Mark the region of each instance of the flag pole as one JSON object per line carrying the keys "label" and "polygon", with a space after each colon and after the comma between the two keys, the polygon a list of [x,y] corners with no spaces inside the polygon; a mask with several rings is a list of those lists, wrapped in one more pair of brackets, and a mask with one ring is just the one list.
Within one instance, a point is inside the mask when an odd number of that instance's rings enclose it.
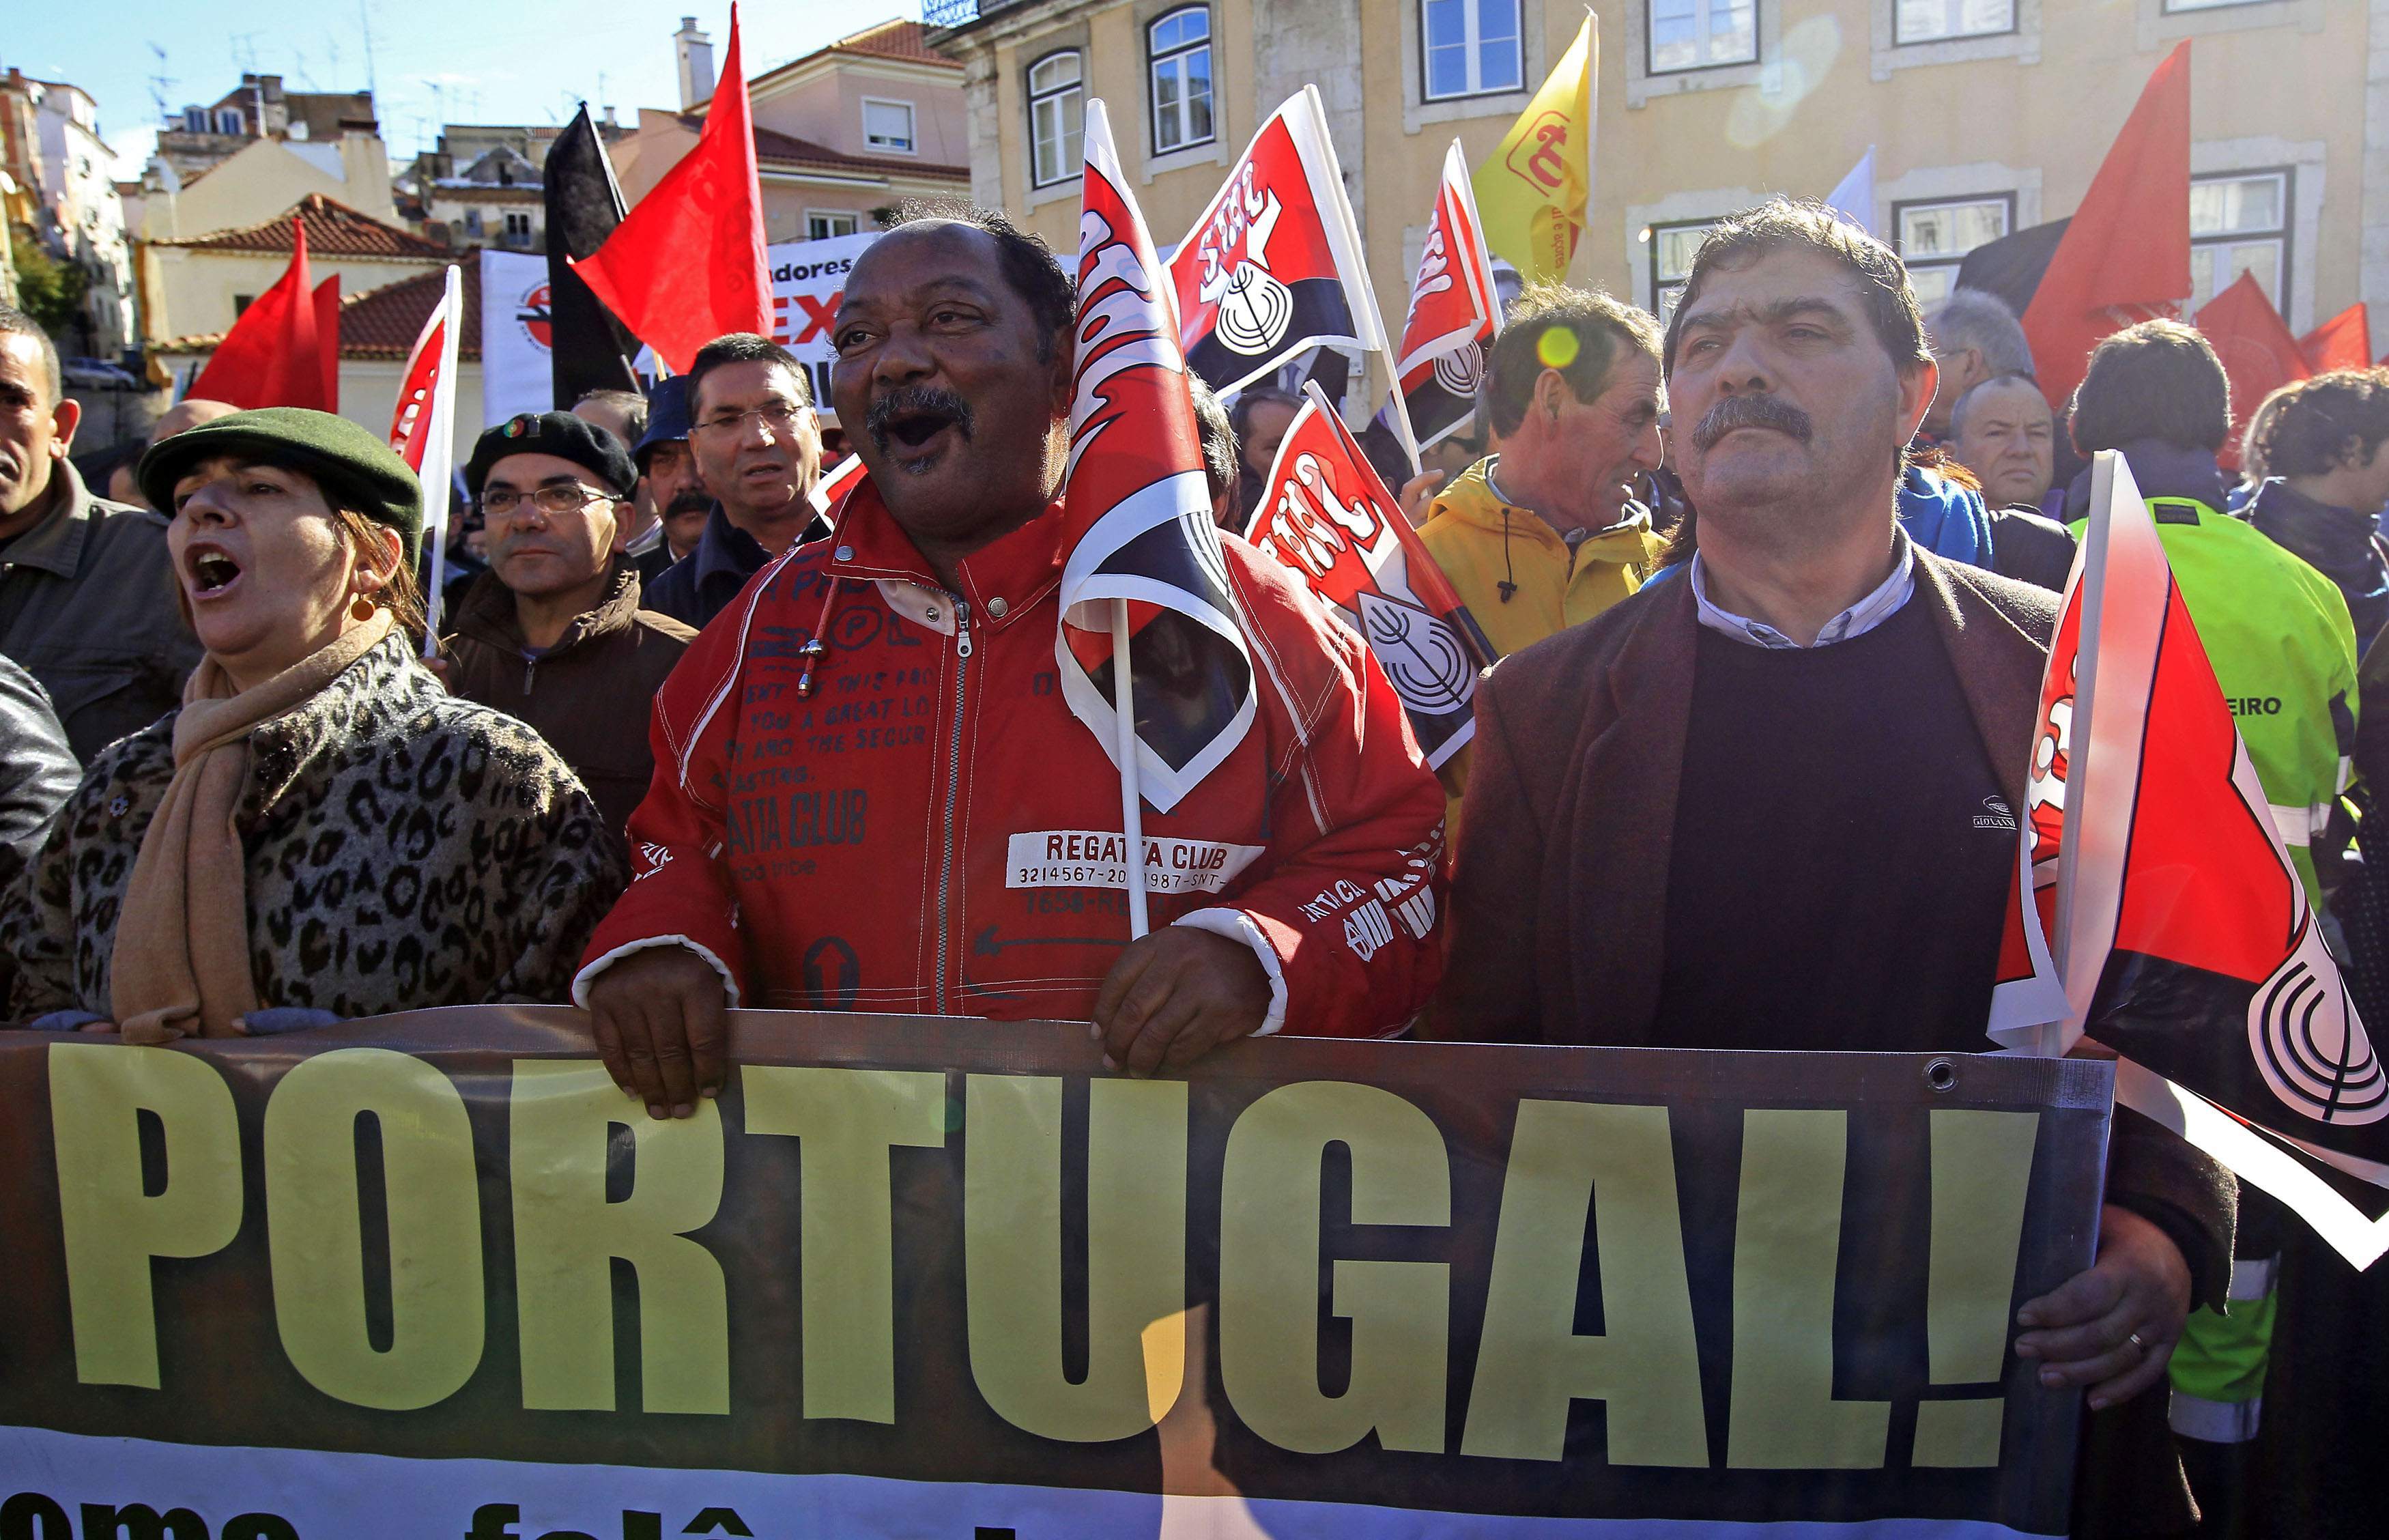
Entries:
{"label": "flag pole", "polygon": [[2096,452],[2092,461],[2092,481],[2079,564],[2080,604],[2075,669],[2075,691],[2067,736],[2067,758],[2056,895],[2054,933],[2048,937],[2051,957],[2069,996],[2065,1020],[2044,1029],[2043,1052],[2059,1054],[2067,1036],[2079,1034],[2084,1026],[2079,1007],[2088,998],[2089,982],[2078,987],[2070,971],[2077,869],[2080,856],[2082,800],[2088,789],[2092,713],[2104,595],[2105,566],[2110,540],[2117,451]]}
{"label": "flag pole", "polygon": [[1150,931],[1145,885],[1139,766],[1139,745],[1134,716],[1127,599],[1116,597],[1110,601],[1116,745],[1121,782],[1123,832],[1127,848],[1125,865],[1131,940],[1140,939]]}

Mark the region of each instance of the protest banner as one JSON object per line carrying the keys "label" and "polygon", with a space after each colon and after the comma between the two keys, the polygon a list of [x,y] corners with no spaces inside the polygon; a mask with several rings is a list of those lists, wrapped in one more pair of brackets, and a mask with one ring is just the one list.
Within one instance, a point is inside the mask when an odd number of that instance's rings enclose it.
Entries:
{"label": "protest banner", "polygon": [[480,253],[483,427],[494,427],[521,413],[539,413],[552,409],[554,388],[551,288],[546,259],[536,253],[506,252],[485,249]]}
{"label": "protest banner", "polygon": [[860,255],[879,238],[879,231],[820,239],[774,243],[766,249],[772,298],[772,340],[792,352],[807,371],[812,400],[824,426],[838,426],[830,393],[830,375],[835,357],[831,331],[847,274]]}
{"label": "protest banner", "polygon": [[1180,1080],[1106,1074],[1082,1024],[734,1011],[728,1084],[689,1120],[652,1122],[605,1076],[571,1009],[495,1006],[410,1013],[303,1033],[143,1047],[72,1034],[6,1033],[0,1055],[0,1225],[10,1238],[11,1302],[0,1336],[0,1531],[172,1534],[178,1540],[657,1540],[668,1534],[1013,1537],[1648,1535],[1665,1519],[1713,1534],[2015,1536],[2064,1532],[2080,1392],[2045,1390],[2008,1348],[2014,1308],[2087,1265],[2093,1249],[2112,1072],[2100,1060],[1967,1056],[1706,1053],[1264,1038],[1218,1051]]}

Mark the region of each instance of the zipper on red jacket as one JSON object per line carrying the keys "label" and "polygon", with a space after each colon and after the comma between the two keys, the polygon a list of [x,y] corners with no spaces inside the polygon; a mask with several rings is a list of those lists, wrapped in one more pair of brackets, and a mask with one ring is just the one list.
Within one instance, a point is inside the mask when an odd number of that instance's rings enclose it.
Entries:
{"label": "zipper on red jacket", "polygon": [[936,1014],[948,1015],[948,971],[950,953],[950,903],[954,850],[954,827],[960,769],[960,753],[965,712],[967,663],[973,653],[968,602],[958,596],[948,592],[956,622],[956,663],[953,676],[954,700],[946,790],[938,894],[937,973],[934,998]]}

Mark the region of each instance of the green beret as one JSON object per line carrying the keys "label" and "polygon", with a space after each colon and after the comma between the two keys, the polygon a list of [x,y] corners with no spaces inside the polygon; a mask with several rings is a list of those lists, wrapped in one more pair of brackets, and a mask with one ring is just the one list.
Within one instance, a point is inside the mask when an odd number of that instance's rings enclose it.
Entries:
{"label": "green beret", "polygon": [[333,507],[349,508],[400,533],[411,561],[415,560],[423,525],[422,492],[416,475],[379,436],[345,417],[304,408],[273,407],[240,412],[201,424],[151,445],[140,459],[134,475],[150,505],[172,513],[173,486],[196,463],[221,456],[243,457],[302,471],[316,481]]}

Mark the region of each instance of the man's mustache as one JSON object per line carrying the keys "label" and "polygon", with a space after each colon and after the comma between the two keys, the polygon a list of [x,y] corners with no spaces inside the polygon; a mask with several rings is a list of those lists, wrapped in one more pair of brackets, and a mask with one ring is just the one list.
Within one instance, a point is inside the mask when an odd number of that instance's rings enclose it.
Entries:
{"label": "man's mustache", "polygon": [[708,493],[696,488],[690,488],[678,493],[661,511],[659,517],[669,519],[687,514],[710,512],[713,499]]}
{"label": "man's mustache", "polygon": [[1813,435],[1813,421],[1807,413],[1769,393],[1733,395],[1719,400],[1699,421],[1693,435],[1695,447],[1704,453],[1729,433],[1742,428],[1764,428],[1781,431],[1806,444]]}
{"label": "man's mustache", "polygon": [[913,412],[937,412],[950,417],[965,439],[973,438],[974,422],[971,405],[956,392],[940,387],[918,386],[899,388],[875,400],[866,412],[864,429],[877,448],[885,452],[888,445],[890,426],[897,416]]}

